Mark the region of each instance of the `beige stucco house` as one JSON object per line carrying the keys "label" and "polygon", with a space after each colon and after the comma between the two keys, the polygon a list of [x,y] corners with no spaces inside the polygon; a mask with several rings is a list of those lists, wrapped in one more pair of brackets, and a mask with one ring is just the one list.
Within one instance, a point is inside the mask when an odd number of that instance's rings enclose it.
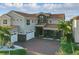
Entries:
{"label": "beige stucco house", "polygon": [[[53,38],[56,37],[54,38],[59,38],[59,32],[57,32],[58,28],[57,27],[58,20],[61,20],[65,18],[65,15],[63,14],[53,14],[45,13],[31,14],[21,12],[15,11],[11,10],[13,11],[8,12],[8,13],[1,16],[0,17],[0,26],[11,26],[14,28],[11,30],[11,34],[15,36],[12,37],[12,40],[14,37],[14,42],[17,41],[24,41],[37,37]],[[15,37],[17,37],[16,39],[15,41]]]}

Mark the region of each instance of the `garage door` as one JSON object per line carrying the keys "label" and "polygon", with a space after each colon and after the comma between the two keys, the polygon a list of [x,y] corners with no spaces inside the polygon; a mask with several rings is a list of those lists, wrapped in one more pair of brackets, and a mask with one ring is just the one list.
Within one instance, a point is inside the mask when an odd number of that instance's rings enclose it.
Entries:
{"label": "garage door", "polygon": [[18,41],[21,42],[25,42],[26,40],[26,35],[24,34],[18,34]]}
{"label": "garage door", "polygon": [[34,32],[30,32],[26,34],[26,39],[29,40],[33,38],[34,38]]}
{"label": "garage door", "polygon": [[12,36],[11,34],[11,42],[15,42],[18,41],[17,38],[17,34],[13,34]]}

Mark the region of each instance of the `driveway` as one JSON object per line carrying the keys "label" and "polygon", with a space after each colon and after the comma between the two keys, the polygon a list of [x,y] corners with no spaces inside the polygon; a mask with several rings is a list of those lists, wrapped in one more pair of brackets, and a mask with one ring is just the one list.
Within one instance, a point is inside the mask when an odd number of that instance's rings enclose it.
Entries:
{"label": "driveway", "polygon": [[19,45],[23,47],[28,50],[28,55],[55,55],[56,52],[59,48],[59,42],[55,40],[51,40],[41,39],[32,39],[30,40],[26,41],[28,42],[17,42],[14,44]]}

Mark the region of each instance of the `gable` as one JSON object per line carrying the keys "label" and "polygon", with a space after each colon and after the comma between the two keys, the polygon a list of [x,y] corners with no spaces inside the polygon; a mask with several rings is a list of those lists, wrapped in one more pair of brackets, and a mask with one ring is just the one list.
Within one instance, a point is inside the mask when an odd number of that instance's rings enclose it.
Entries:
{"label": "gable", "polygon": [[2,19],[11,19],[11,17],[6,14],[5,14],[1,16],[0,17]]}

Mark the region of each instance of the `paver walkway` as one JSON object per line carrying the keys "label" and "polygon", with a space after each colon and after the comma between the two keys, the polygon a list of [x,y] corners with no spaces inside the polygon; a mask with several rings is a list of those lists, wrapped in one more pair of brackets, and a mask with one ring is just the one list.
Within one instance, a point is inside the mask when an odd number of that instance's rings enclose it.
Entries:
{"label": "paver walkway", "polygon": [[55,55],[56,52],[59,48],[59,42],[55,40],[51,40],[41,39],[32,39],[30,40],[26,41],[28,42],[17,42],[14,44],[19,45],[23,47],[28,50],[28,55]]}

